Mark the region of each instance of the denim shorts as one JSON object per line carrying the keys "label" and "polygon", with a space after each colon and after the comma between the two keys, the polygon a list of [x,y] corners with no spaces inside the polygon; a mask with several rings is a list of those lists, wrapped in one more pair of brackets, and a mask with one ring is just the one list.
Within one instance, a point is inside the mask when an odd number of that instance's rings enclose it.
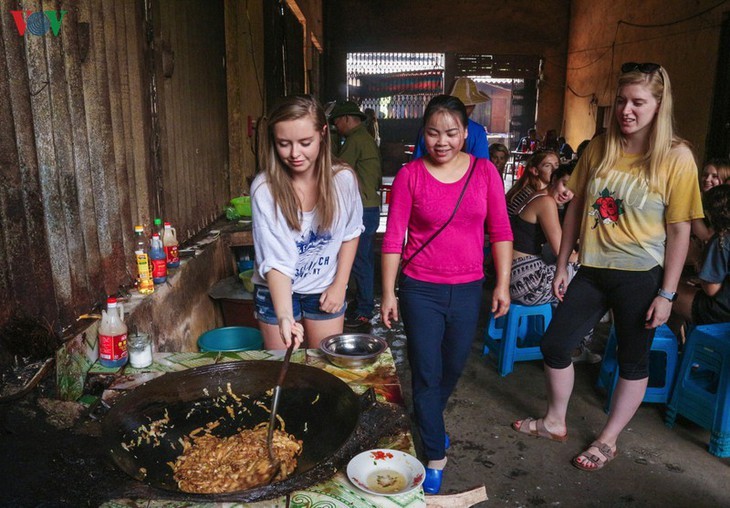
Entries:
{"label": "denim shorts", "polygon": [[[328,313],[321,310],[319,300],[322,294],[302,294],[294,292],[292,295],[292,300],[293,316],[296,322],[302,319],[317,320],[328,320],[337,318],[343,315],[346,309],[346,303],[337,313]],[[265,286],[259,285],[255,285],[254,296],[256,308],[255,317],[261,322],[274,325],[278,324],[278,321],[269,289]]]}

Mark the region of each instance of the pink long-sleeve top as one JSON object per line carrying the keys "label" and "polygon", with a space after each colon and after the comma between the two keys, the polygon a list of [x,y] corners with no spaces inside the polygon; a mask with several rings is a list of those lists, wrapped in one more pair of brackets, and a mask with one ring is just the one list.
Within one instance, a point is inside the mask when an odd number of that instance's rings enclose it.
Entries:
{"label": "pink long-sleeve top", "polygon": [[[443,284],[458,284],[476,281],[483,277],[484,224],[485,220],[491,243],[513,240],[506,208],[503,185],[496,167],[486,159],[476,159],[473,175],[456,214],[450,224],[423,249],[403,270],[406,275],[421,281]],[[409,259],[420,247],[451,215],[468,176],[469,171],[457,182],[443,183],[430,174],[420,158],[402,167],[395,178],[391,192],[386,231],[381,252],[402,254],[404,260]],[[475,159],[470,157],[472,164]]]}

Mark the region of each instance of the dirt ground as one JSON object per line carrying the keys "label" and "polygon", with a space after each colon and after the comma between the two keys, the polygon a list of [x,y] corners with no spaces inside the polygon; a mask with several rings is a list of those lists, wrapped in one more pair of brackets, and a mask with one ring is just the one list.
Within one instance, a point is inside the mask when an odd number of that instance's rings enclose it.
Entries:
{"label": "dirt ground", "polygon": [[76,427],[70,428],[82,407],[71,403],[59,404],[52,399],[54,388],[52,379],[48,378],[33,393],[18,401],[0,405],[0,477],[5,478],[0,493],[0,507],[97,507],[127,479],[107,462],[99,445],[99,425],[85,417],[80,418]]}

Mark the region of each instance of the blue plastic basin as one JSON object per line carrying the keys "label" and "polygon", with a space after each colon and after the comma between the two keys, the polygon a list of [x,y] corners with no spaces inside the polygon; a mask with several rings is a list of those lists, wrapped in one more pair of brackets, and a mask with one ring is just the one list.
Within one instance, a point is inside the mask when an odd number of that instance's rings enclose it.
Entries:
{"label": "blue plastic basin", "polygon": [[263,345],[263,341],[261,333],[258,329],[248,327],[236,326],[224,327],[211,330],[201,335],[198,340],[198,346],[201,352],[232,352],[258,350],[262,349]]}

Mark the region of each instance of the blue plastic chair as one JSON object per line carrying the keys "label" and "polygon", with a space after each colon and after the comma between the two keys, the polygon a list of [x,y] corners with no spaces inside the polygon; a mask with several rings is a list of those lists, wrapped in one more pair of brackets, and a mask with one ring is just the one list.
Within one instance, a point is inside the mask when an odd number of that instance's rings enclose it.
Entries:
{"label": "blue plastic chair", "polygon": [[542,359],[542,354],[540,350],[540,341],[552,318],[552,309],[551,304],[529,306],[512,303],[507,315],[496,319],[490,313],[490,320],[484,338],[483,355],[488,355],[491,349],[497,357],[498,372],[502,377],[510,374],[513,370],[514,362],[521,361]]}
{"label": "blue plastic chair", "polygon": [[668,427],[673,428],[677,415],[681,415],[711,432],[709,452],[718,457],[730,457],[730,323],[696,326],[688,336],[675,388],[668,406],[665,422]]}
{"label": "blue plastic chair", "polygon": [[[656,330],[650,353],[650,371],[649,384],[642,402],[654,403],[668,403],[676,374],[678,361],[678,343],[675,335],[666,325],[662,325]],[[605,412],[609,412],[612,396],[618,380],[617,341],[615,329],[612,325],[609,335],[596,387],[607,389],[607,399],[604,408]]]}

